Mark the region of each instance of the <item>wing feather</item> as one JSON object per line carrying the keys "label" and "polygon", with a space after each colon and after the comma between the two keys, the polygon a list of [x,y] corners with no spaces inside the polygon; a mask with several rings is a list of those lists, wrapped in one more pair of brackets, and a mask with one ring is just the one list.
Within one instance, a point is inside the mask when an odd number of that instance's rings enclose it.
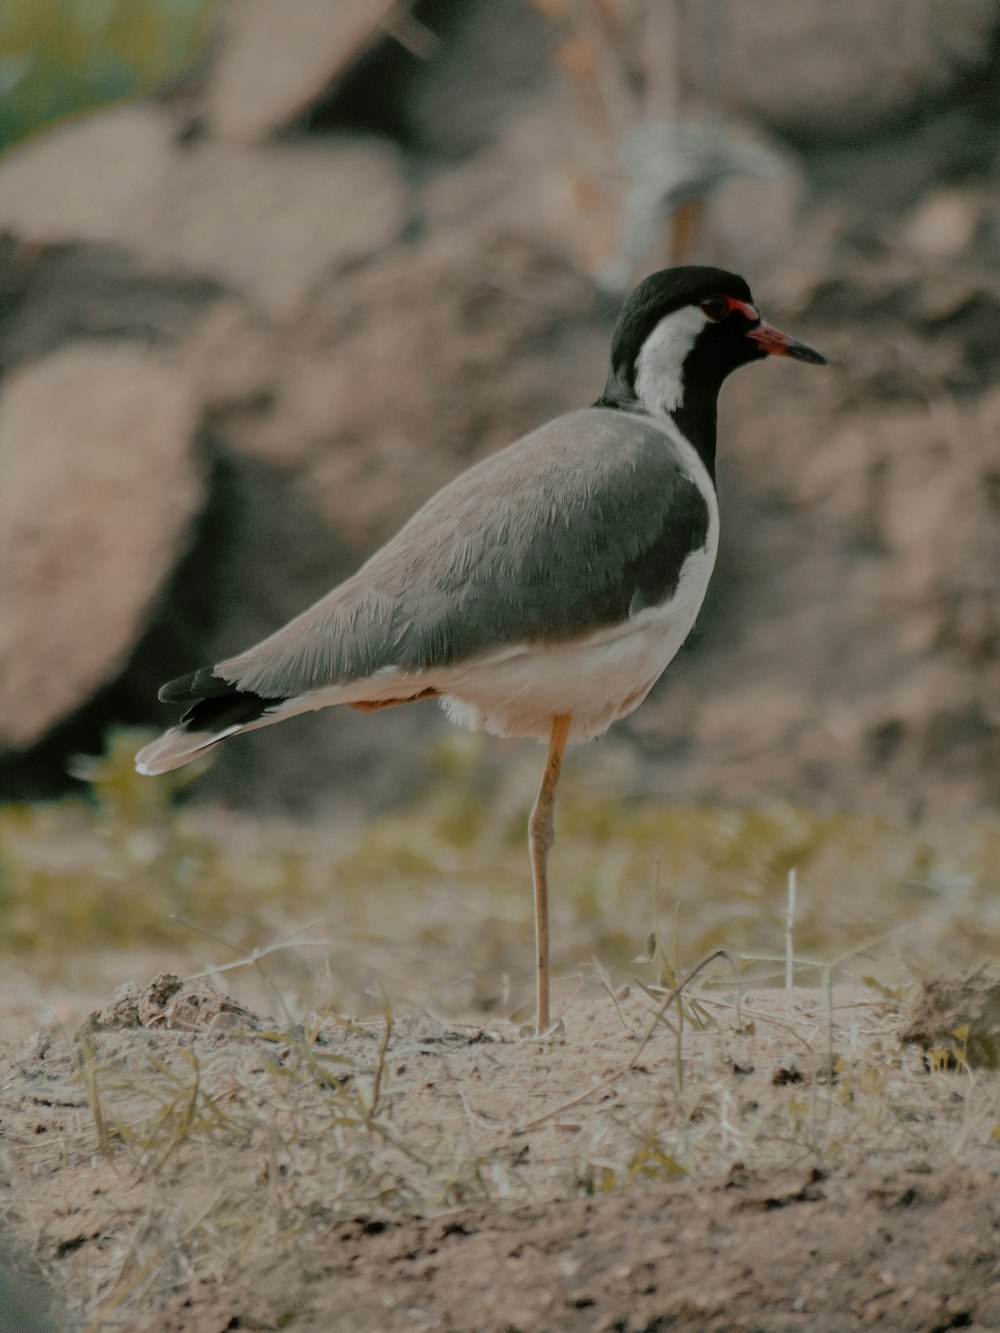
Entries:
{"label": "wing feather", "polygon": [[363,679],[386,667],[425,670],[459,661],[502,645],[546,639],[568,639],[623,619],[638,607],[656,604],[672,594],[688,554],[705,545],[709,526],[708,502],[667,434],[654,423],[605,409],[588,409],[562,417],[467,471],[437,494],[351,578],[261,644],[214,667],[214,677],[269,698],[293,696],[328,685]]}

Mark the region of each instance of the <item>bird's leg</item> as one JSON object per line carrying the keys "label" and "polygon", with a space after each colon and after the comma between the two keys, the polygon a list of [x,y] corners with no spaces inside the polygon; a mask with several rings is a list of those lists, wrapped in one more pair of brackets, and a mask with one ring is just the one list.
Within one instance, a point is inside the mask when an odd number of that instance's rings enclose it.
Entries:
{"label": "bird's leg", "polygon": [[536,1035],[541,1037],[550,1027],[549,980],[549,939],[547,856],[554,840],[554,814],[555,794],[567,742],[571,718],[568,713],[553,717],[547,760],[537,798],[529,819],[529,848],[532,866],[535,911],[537,1000]]}

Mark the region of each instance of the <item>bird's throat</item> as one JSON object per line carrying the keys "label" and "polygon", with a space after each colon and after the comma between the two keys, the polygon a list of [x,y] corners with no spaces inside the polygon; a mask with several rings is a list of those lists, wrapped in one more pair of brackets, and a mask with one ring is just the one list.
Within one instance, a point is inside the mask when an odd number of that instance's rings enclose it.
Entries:
{"label": "bird's throat", "polygon": [[698,454],[714,484],[717,430],[717,392],[704,394],[688,392],[679,406],[667,414]]}

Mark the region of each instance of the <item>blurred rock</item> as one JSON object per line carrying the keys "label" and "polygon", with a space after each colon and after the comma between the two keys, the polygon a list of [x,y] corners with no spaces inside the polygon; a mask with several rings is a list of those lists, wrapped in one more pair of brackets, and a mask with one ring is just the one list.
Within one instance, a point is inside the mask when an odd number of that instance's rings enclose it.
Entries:
{"label": "blurred rock", "polygon": [[174,124],[167,114],[148,104],[117,106],[63,124],[32,140],[0,159],[0,232],[7,231],[28,242],[47,245],[86,242],[129,244],[136,219],[149,213],[149,204],[172,168]]}
{"label": "blurred rock", "polygon": [[389,146],[372,141],[340,142],[322,149],[302,146],[244,150],[208,143],[179,153],[173,170],[123,240],[154,263],[207,274],[247,294],[259,308],[280,321],[299,315],[315,284],[329,272],[378,253],[396,239],[407,221],[408,203],[397,154]]}
{"label": "blurred rock", "polygon": [[[422,493],[429,494],[461,465],[495,449],[547,416],[600,394],[606,367],[606,337],[595,323],[599,304],[591,285],[554,251],[520,237],[477,235],[473,241],[424,245],[331,281],[316,290],[308,316],[281,338],[269,337],[230,307],[215,309],[181,352],[193,373],[220,393],[219,379],[231,374],[246,393],[253,381],[267,386],[267,399],[254,410],[219,408],[215,426],[230,448],[273,463],[304,467],[302,487],[361,558],[378,538],[395,529]],[[554,356],[562,369],[555,378],[548,369]],[[368,486],[363,479],[378,472],[379,486]]]}
{"label": "blurred rock", "polygon": [[606,145],[596,146],[565,95],[549,93],[504,118],[495,127],[489,143],[460,163],[452,162],[430,173],[420,183],[418,200],[422,222],[433,233],[507,232],[536,239],[542,244],[564,250],[584,272],[593,272],[610,256],[617,242],[624,178],[619,163],[608,155]]}
{"label": "blurred rock", "polygon": [[920,409],[898,408],[858,414],[846,421],[800,461],[790,488],[796,506],[816,515],[826,514],[849,523],[879,557],[872,565],[870,587],[914,653],[946,653],[956,661],[979,662],[1000,654],[1000,595],[993,572],[1000,566],[1000,528],[997,524],[996,478],[1000,475],[1000,391],[995,391],[963,409],[947,398],[936,398]]}
{"label": "blurred rock", "polygon": [[27,242],[47,244],[75,241],[102,242],[129,250],[150,266],[200,274],[239,289],[276,320],[295,317],[316,282],[327,272],[378,252],[398,236],[408,218],[408,199],[395,149],[375,141],[340,141],[323,149],[304,145],[248,150],[212,143],[172,145],[172,123],[165,113],[141,106],[115,109],[60,128],[0,162],[0,226]]}
{"label": "blurred rock", "polygon": [[330,81],[364,50],[369,43],[383,36],[381,23],[395,7],[395,0],[308,0],[238,0],[225,9],[222,39],[210,76],[207,100],[208,125],[215,138],[246,146],[263,140],[300,115],[326,88]]}
{"label": "blurred rock", "polygon": [[870,464],[878,490],[877,537],[893,558],[893,569],[887,572],[884,594],[894,613],[908,626],[916,644],[925,649],[940,648],[957,655],[994,656],[1000,648],[1000,594],[995,575],[1000,565],[1000,527],[997,523],[997,500],[990,479],[1000,474],[1000,394],[996,391],[965,412],[948,401],[930,403],[925,409],[887,415],[869,427]]}
{"label": "blurred rock", "polygon": [[202,317],[195,323],[177,349],[177,362],[185,378],[208,414],[259,413],[266,409],[275,390],[283,342],[269,323],[236,299],[224,299],[202,305]]}
{"label": "blurred rock", "polygon": [[[174,347],[184,339],[222,294],[216,283],[181,273],[151,272],[127,252],[105,245],[90,244],[40,245],[0,235],[0,364],[6,372],[21,362],[35,359],[80,336],[135,341],[147,346]],[[209,376],[209,367],[203,367],[203,376]]]}
{"label": "blurred rock", "polygon": [[793,308],[816,252],[829,250],[830,228],[827,219],[811,214],[806,206],[807,188],[800,165],[787,153],[780,158],[780,168],[770,181],[743,177],[732,179],[709,205],[706,222],[707,244],[722,266],[754,274],[754,288],[767,291],[786,308]]}
{"label": "blurred rock", "polygon": [[188,388],[165,361],[123,344],[75,344],[17,369],[4,380],[0,397],[0,604],[4,608],[0,628],[0,746],[29,746],[123,668],[144,626],[162,584],[187,544],[190,526],[203,501],[203,483],[194,452],[197,409]]}
{"label": "blurred rock", "polygon": [[903,229],[903,240],[922,257],[938,259],[959,255],[970,248],[983,212],[982,204],[968,193],[956,190],[945,190],[933,194],[918,206]]}
{"label": "blurred rock", "polygon": [[[0,729],[33,773],[63,774],[68,752],[97,748],[109,723],[167,721],[154,696],[159,681],[247,646],[348,574],[433,491],[474,460],[601,391],[613,310],[588,279],[618,247],[622,222],[622,141],[645,120],[699,115],[782,155],[778,179],[728,184],[707,207],[693,257],[744,272],[767,316],[822,348],[833,364],[815,376],[776,362],[736,377],[723,396],[719,478],[724,519],[718,571],[695,633],[645,707],[608,736],[596,777],[628,770],[634,791],[755,801],[767,794],[899,808],[1000,799],[1000,612],[997,599],[1000,407],[996,392],[1000,233],[993,181],[989,61],[995,60],[996,0],[931,0],[915,9],[793,0],[747,5],[658,7],[615,29],[627,6],[589,6],[599,33],[565,50],[583,8],[518,0],[421,0],[414,13],[441,44],[428,60],[379,35],[383,0],[243,0],[228,9],[224,37],[184,104],[121,106],[60,126],[0,161],[0,426],[4,447],[0,516],[1,650]],[[407,796],[426,774],[426,735],[445,724],[431,705],[378,716],[330,710],[224,746],[202,790],[233,801],[374,809]],[[204,484],[191,447],[196,430],[211,480]]]}
{"label": "blurred rock", "polygon": [[[870,133],[877,123],[926,105],[964,71],[987,64],[998,19],[996,0],[929,0],[921,5],[873,5],[866,0],[843,0],[833,7],[823,0],[771,0],[767,5],[730,4],[723,11],[691,10],[700,38],[689,46],[696,69],[695,87],[728,106],[746,107],[777,130],[796,136],[839,137]],[[725,73],[722,86],[714,82],[713,67]]]}
{"label": "blurred rock", "polygon": [[[321,289],[301,332],[311,349],[289,366],[289,382],[279,392],[281,405],[315,446],[301,481],[313,502],[361,557],[373,543],[390,536],[420,502],[461,468],[502,446],[549,417],[600,395],[606,370],[606,337],[594,324],[598,304],[592,287],[554,251],[510,236],[428,246]],[[284,414],[276,407],[270,418],[272,430]],[[377,470],[379,484],[366,483]]]}

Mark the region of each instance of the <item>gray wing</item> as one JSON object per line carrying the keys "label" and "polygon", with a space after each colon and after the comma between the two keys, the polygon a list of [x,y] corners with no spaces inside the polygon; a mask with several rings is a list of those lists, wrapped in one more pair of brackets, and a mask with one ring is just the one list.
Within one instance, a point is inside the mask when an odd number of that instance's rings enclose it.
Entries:
{"label": "gray wing", "polygon": [[322,686],[366,678],[382,667],[431,668],[459,661],[504,644],[570,638],[626,619],[635,609],[660,603],[674,592],[687,555],[706,545],[710,516],[705,496],[683,467],[669,437],[652,423],[606,409],[588,409],[559,418],[467,471],[435,495],[357,574],[258,646],[215,667],[213,676],[267,698],[291,697]]}

